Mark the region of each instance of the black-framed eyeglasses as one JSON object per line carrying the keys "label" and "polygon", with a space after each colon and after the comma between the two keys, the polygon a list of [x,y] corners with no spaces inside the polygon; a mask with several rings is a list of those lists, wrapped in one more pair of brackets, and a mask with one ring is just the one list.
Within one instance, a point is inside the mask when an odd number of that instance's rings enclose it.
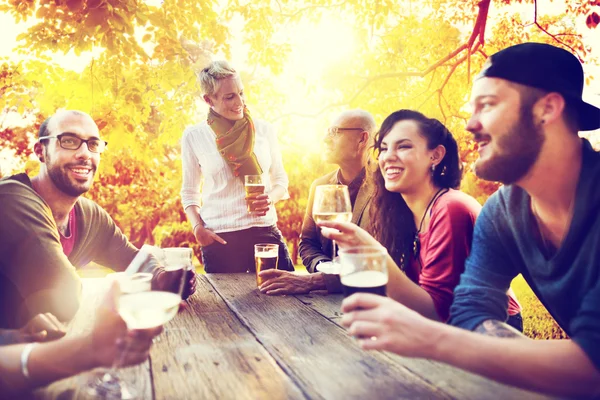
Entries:
{"label": "black-framed eyeglasses", "polygon": [[59,141],[59,145],[64,149],[71,150],[78,150],[84,142],[86,144],[89,151],[93,153],[101,153],[105,150],[108,143],[104,141],[97,138],[92,138],[85,140],[71,134],[65,133],[60,134],[52,136],[43,136],[38,138],[38,140],[42,140],[55,138]]}
{"label": "black-framed eyeglasses", "polygon": [[341,134],[342,132],[347,131],[364,131],[364,129],[362,128],[342,128],[333,126],[333,127],[328,128],[327,132],[327,136],[331,137],[335,137]]}

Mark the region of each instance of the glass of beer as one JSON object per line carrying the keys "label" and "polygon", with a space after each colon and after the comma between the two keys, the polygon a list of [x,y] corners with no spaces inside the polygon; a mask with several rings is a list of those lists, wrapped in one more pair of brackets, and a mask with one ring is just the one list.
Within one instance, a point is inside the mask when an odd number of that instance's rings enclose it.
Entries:
{"label": "glass of beer", "polygon": [[[186,299],[189,295],[185,286],[195,275],[195,270],[193,266],[193,250],[190,248],[174,248],[163,248],[163,259],[165,270],[171,274],[169,281],[173,281],[169,286],[169,291],[176,293],[180,293],[182,298]],[[178,284],[182,284],[182,287],[176,287]],[[181,274],[185,275],[182,280]]]}
{"label": "glass of beer", "polygon": [[257,285],[259,286],[263,283],[263,279],[259,275],[260,272],[269,269],[277,269],[278,262],[278,258],[279,244],[268,244],[254,244],[255,254],[255,259],[256,275]]}
{"label": "glass of beer", "polygon": [[258,195],[265,194],[265,186],[261,175],[247,175],[244,177],[245,181],[245,188],[247,204],[247,208],[249,213],[254,211],[251,205],[253,199]]}
{"label": "glass of beer", "polygon": [[387,259],[387,250],[382,246],[359,246],[339,250],[339,258],[341,266],[340,278],[343,289],[344,298],[358,292],[370,293],[379,295],[386,296],[386,288],[388,280],[388,276],[386,263]]}

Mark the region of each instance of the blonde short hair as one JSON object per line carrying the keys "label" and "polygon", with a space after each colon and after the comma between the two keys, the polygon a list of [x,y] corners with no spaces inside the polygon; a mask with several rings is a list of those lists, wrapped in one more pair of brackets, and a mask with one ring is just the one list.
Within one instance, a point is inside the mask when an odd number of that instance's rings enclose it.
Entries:
{"label": "blonde short hair", "polygon": [[218,81],[229,77],[237,75],[237,71],[232,67],[231,67],[227,61],[222,60],[220,61],[213,61],[206,67],[201,70],[198,76],[203,94],[209,95],[213,95],[217,87]]}

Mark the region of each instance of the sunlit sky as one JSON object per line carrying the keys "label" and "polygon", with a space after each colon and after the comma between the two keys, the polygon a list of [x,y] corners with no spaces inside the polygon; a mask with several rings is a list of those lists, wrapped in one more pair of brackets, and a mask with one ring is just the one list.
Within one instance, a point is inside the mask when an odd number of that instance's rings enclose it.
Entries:
{"label": "sunlit sky", "polygon": [[[352,62],[353,52],[356,42],[352,23],[336,15],[331,16],[317,24],[306,22],[292,24],[283,32],[279,32],[276,39],[284,40],[291,45],[292,51],[285,67],[286,71],[285,77],[273,77],[275,86],[285,88],[285,92],[289,96],[279,113],[283,115],[292,112],[306,114],[316,114],[325,104],[319,96],[319,89],[308,97],[305,92],[309,83],[319,82],[325,72],[333,65],[340,66],[344,62]],[[28,55],[18,54],[14,50],[18,44],[16,37],[36,22],[31,18],[27,22],[16,24],[10,14],[0,14],[0,57],[8,57],[12,60],[20,60]],[[292,139],[302,145],[307,145],[319,139],[327,123],[339,110],[332,110],[316,118],[301,118],[302,136]],[[247,49],[243,44],[242,22],[234,20],[229,25],[232,34],[230,43],[232,51],[230,62],[239,70],[251,70],[246,64]],[[52,54],[53,60],[65,68],[80,71],[86,67],[94,56],[99,54],[100,49],[94,54],[89,52],[77,57],[73,54]],[[596,78],[584,92],[584,99],[600,106],[600,66],[587,63],[583,66],[587,74],[593,74]],[[584,34],[584,40],[588,43],[600,43],[600,28],[592,30],[585,28],[584,18],[579,18],[577,22],[578,30]],[[565,10],[562,1],[538,0],[539,7],[546,13],[553,10],[560,11]],[[524,21],[533,16],[533,5],[514,5],[514,11],[520,12]],[[0,168],[8,163],[7,154],[0,149]],[[600,59],[600,48],[594,48],[594,55]],[[495,16],[494,1],[490,13],[491,18]],[[146,0],[150,3],[160,4],[160,0]],[[215,58],[224,58],[218,53]],[[470,31],[470,27],[464,28]]]}

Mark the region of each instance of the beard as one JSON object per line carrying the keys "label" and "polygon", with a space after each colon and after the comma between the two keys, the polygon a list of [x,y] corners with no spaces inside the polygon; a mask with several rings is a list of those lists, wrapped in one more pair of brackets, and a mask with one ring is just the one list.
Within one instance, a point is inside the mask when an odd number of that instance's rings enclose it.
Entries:
{"label": "beard", "polygon": [[53,183],[60,191],[69,196],[74,197],[78,197],[90,190],[91,184],[91,179],[83,183],[72,180],[69,176],[68,168],[79,166],[91,168],[91,177],[93,178],[97,167],[91,163],[78,163],[61,165],[53,165],[53,163],[47,151],[45,155],[48,174]]}
{"label": "beard", "polygon": [[[536,161],[539,155],[545,139],[540,126],[534,123],[531,107],[521,107],[520,112],[519,120],[508,129],[506,134],[497,139],[497,148],[502,150],[502,154],[492,154],[488,160],[481,160],[481,157],[475,162],[474,171],[478,177],[488,181],[496,181],[506,184],[512,184],[518,181],[526,175]],[[488,135],[476,133],[475,140],[477,141]]]}

